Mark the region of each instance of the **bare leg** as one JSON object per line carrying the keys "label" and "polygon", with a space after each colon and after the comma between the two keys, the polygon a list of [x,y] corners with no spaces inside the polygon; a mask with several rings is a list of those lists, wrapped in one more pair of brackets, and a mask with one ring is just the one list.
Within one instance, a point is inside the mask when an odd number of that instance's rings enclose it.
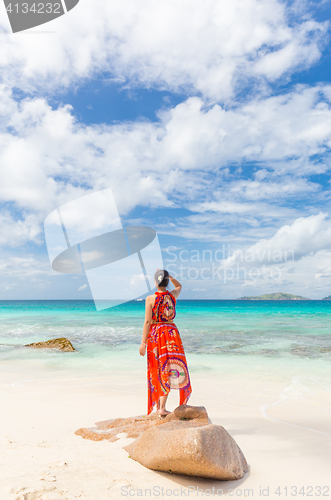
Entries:
{"label": "bare leg", "polygon": [[166,403],[168,396],[168,394],[164,396],[161,396],[157,403],[157,412],[161,415],[166,415],[170,413],[170,411],[166,410],[165,405],[166,407]]}

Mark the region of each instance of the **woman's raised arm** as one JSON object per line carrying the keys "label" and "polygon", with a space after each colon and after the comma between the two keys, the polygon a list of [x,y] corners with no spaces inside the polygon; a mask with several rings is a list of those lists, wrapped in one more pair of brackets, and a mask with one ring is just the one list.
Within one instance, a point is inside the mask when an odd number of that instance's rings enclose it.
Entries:
{"label": "woman's raised arm", "polygon": [[181,291],[182,287],[182,285],[174,278],[169,274],[169,278],[171,282],[174,286],[175,287],[174,290],[171,291],[171,294],[177,299]]}

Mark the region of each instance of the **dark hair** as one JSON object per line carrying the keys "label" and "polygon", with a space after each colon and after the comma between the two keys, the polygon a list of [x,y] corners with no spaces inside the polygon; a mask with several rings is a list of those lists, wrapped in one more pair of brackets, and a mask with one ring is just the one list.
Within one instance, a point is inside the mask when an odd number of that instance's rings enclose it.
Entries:
{"label": "dark hair", "polygon": [[157,286],[162,287],[167,287],[169,282],[169,275],[168,271],[164,270],[159,270],[155,273],[154,278],[157,284]]}

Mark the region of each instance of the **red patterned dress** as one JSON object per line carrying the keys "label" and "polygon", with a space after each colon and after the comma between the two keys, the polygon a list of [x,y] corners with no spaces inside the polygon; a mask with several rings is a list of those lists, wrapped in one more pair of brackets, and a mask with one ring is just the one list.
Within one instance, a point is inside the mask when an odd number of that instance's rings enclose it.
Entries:
{"label": "red patterned dress", "polygon": [[156,297],[152,312],[152,321],[157,322],[151,326],[147,340],[147,354],[148,402],[148,415],[152,412],[154,406],[161,396],[165,395],[172,389],[179,389],[180,404],[186,404],[190,396],[192,391],[188,369],[184,350],[178,329],[172,321],[175,317],[176,313],[175,308],[176,304],[176,300],[170,292],[166,291],[164,292],[156,292]]}

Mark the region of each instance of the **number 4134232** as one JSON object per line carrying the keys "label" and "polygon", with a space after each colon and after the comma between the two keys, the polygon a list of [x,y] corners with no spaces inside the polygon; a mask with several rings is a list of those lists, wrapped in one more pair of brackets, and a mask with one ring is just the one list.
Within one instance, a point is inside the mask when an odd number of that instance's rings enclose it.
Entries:
{"label": "number 4134232", "polygon": [[12,13],[12,12],[21,13],[29,13],[42,14],[44,13],[61,14],[60,6],[61,7],[60,3],[34,3],[30,6],[26,3],[19,4],[17,3],[15,4],[9,3],[6,8],[7,12]]}
{"label": "number 4134232", "polygon": [[287,486],[282,488],[279,486],[275,491],[275,495],[278,495],[279,497],[286,496],[299,496],[297,497],[303,496],[312,497],[325,496],[329,496],[329,486],[314,486],[316,487],[310,486],[303,487],[292,486],[288,488]]}

